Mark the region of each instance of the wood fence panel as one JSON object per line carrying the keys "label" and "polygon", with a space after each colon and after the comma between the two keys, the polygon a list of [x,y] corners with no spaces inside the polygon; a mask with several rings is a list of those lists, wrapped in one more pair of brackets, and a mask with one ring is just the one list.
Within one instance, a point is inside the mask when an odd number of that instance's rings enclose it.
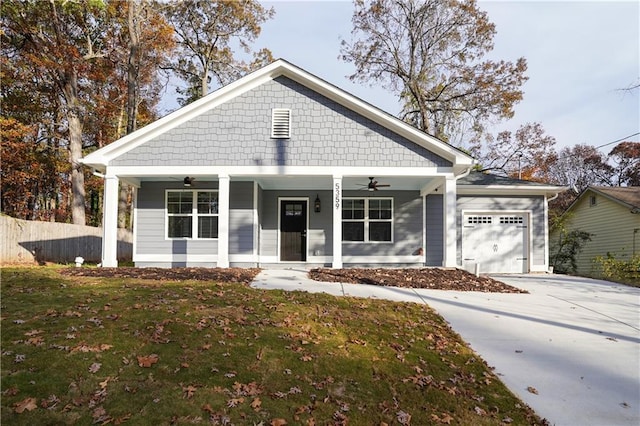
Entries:
{"label": "wood fence panel", "polygon": [[[100,262],[102,247],[102,228],[61,223],[49,222],[26,221],[0,215],[0,263],[25,263],[42,262],[73,263],[75,258],[79,256],[90,262]],[[132,257],[132,232],[124,229],[118,229],[118,260],[123,261],[130,261]]]}

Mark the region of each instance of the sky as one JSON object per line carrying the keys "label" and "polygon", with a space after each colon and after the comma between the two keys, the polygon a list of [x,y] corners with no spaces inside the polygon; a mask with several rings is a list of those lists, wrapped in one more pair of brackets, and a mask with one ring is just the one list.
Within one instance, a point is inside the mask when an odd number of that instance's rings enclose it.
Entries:
{"label": "sky", "polygon": [[[503,130],[515,131],[522,124],[540,122],[547,134],[556,138],[558,149],[579,144],[601,146],[620,139],[640,141],[640,135],[628,136],[640,132],[640,88],[631,92],[619,90],[640,82],[640,2],[636,1],[484,1],[480,0],[478,4],[496,26],[495,47],[488,58],[515,61],[521,56],[527,59],[529,80],[524,84],[524,99],[515,108],[515,116],[507,122],[499,123],[491,129],[494,134]],[[353,8],[351,1],[312,1],[308,0],[288,1],[262,1],[262,5],[275,8],[275,17],[263,25],[261,36],[254,44],[255,48],[268,47],[275,58],[282,58],[358,97],[394,115],[400,111],[397,97],[381,88],[352,83],[347,77],[355,70],[352,64],[339,60],[341,39],[350,40]],[[608,153],[615,143],[601,148],[602,153]]]}

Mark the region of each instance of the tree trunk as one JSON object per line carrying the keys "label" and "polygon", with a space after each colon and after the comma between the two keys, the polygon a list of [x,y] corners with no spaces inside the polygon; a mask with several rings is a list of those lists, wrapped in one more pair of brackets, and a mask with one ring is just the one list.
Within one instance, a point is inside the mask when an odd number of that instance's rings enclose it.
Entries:
{"label": "tree trunk", "polygon": [[66,113],[69,131],[69,150],[70,154],[69,159],[71,166],[71,179],[72,197],[71,208],[72,220],[74,224],[82,225],[86,225],[85,210],[85,193],[84,176],[82,165],[79,161],[82,157],[82,125],[79,112],[79,101],[77,93],[77,76],[75,70],[66,70],[63,82],[63,90],[66,101]]}

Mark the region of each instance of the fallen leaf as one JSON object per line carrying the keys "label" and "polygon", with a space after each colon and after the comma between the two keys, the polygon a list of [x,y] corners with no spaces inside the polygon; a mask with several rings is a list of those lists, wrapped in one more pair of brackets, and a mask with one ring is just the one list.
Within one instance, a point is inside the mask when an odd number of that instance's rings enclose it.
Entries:
{"label": "fallen leaf", "polygon": [[483,409],[477,406],[474,409],[477,415],[482,416],[486,416],[487,414],[487,412]]}
{"label": "fallen leaf", "polygon": [[157,354],[152,354],[148,356],[138,356],[137,358],[139,366],[144,368],[148,368],[152,366],[154,364],[158,362],[159,358]]}
{"label": "fallen leaf", "polygon": [[528,391],[533,394],[538,394],[538,390],[536,388],[529,386],[528,388],[527,386],[527,391]]}
{"label": "fallen leaf", "polygon": [[89,373],[95,374],[95,373],[99,371],[101,367],[101,363],[92,363],[90,367],[89,368]]}
{"label": "fallen leaf", "polygon": [[31,411],[37,408],[38,408],[36,398],[27,398],[22,401],[18,402],[14,404],[14,411],[19,414],[23,413],[26,409],[26,411]]}
{"label": "fallen leaf", "polygon": [[271,426],[283,426],[288,424],[286,420],[281,418],[276,418],[271,421]]}
{"label": "fallen leaf", "polygon": [[197,388],[192,385],[188,385],[190,386],[184,387],[182,388],[184,395],[183,397],[187,399],[188,399],[192,398]]}
{"label": "fallen leaf", "polygon": [[238,398],[231,398],[231,399],[227,401],[227,407],[230,408],[236,407],[244,402],[244,398],[242,397]]}
{"label": "fallen leaf", "polygon": [[251,406],[255,411],[259,411],[259,410],[261,407],[262,402],[261,402],[260,398],[256,398],[252,401]]}

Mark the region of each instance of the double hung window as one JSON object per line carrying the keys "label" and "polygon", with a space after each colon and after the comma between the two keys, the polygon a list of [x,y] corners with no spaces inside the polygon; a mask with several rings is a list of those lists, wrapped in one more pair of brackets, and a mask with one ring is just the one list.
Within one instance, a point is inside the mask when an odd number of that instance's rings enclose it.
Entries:
{"label": "double hung window", "polygon": [[391,198],[344,198],[342,205],[342,241],[365,242],[393,242],[393,203]]}
{"label": "double hung window", "polygon": [[166,195],[167,237],[171,239],[213,239],[218,238],[218,191],[177,190],[175,191],[167,191]]}

